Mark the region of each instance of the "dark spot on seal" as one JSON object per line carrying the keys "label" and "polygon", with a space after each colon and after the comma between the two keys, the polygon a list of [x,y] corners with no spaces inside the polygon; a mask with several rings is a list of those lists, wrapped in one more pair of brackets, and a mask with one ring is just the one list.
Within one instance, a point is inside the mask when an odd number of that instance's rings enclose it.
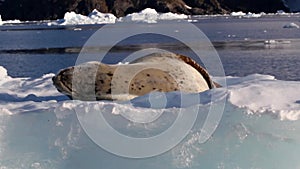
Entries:
{"label": "dark spot on seal", "polygon": [[108,76],[113,76],[113,73],[107,73]]}
{"label": "dark spot on seal", "polygon": [[102,80],[99,81],[101,82],[99,83],[104,84],[104,81]]}
{"label": "dark spot on seal", "polygon": [[150,74],[146,74],[148,78],[149,76],[150,78]]}
{"label": "dark spot on seal", "polygon": [[146,86],[143,85],[140,87],[144,88]]}
{"label": "dark spot on seal", "polygon": [[137,88],[140,90],[141,90],[141,87]]}
{"label": "dark spot on seal", "polygon": [[156,90],[156,88],[151,88],[154,90]]}

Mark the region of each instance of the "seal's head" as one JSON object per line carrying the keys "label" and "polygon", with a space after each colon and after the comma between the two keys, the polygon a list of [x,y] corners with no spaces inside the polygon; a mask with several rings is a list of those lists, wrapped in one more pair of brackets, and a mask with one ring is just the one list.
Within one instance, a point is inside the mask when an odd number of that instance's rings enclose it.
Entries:
{"label": "seal's head", "polygon": [[73,77],[74,67],[70,67],[60,71],[57,75],[52,78],[53,83],[55,87],[56,87],[58,91],[66,95],[71,98],[72,98],[72,81]]}

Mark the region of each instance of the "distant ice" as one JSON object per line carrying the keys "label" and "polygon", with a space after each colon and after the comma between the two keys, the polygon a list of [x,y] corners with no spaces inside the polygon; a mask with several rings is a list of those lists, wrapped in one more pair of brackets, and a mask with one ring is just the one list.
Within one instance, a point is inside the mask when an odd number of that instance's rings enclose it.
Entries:
{"label": "distant ice", "polygon": [[233,12],[229,15],[234,16],[245,16],[247,14],[241,11],[238,12]]}
{"label": "distant ice", "polygon": [[257,18],[262,17],[263,13],[258,14],[249,12],[247,14],[241,11],[237,12],[232,12],[230,15],[234,17],[238,17],[243,18],[241,17],[246,18]]}
{"label": "distant ice", "polygon": [[249,12],[245,15],[244,16],[244,17],[249,18],[258,18],[262,17],[263,14],[258,14]]}
{"label": "distant ice", "polygon": [[140,22],[153,23],[157,23],[158,20],[170,20],[183,19],[187,19],[188,17],[187,15],[181,14],[177,14],[169,12],[167,13],[161,13],[163,14],[158,13],[155,9],[147,8],[138,13],[134,13],[126,15],[126,16],[119,19],[120,22]]}
{"label": "distant ice", "polygon": [[[55,21],[47,21],[46,23],[48,26],[55,25],[73,25],[96,24],[113,24],[117,22],[136,22],[153,23],[157,23],[158,21],[171,20],[186,20],[189,22],[196,22],[200,21],[197,18],[208,18],[223,17],[227,19],[230,17],[245,18],[258,18],[266,16],[270,17],[279,15],[290,16],[294,15],[298,15],[300,13],[286,13],[283,11],[277,11],[277,13],[252,13],[250,12],[246,13],[241,11],[223,15],[219,14],[211,15],[201,15],[191,16],[183,14],[178,14],[169,12],[167,13],[158,13],[155,9],[147,8],[137,13],[129,14],[123,17],[118,18],[110,13],[101,13],[95,9],[87,16],[75,13],[76,12],[66,12],[63,19],[59,19]],[[2,21],[0,16],[0,25],[9,24],[13,24],[26,23],[29,21],[12,20],[6,21]],[[184,6],[188,9],[191,8],[188,6]],[[45,20],[40,22],[45,24]],[[34,23],[40,23],[39,22]]]}
{"label": "distant ice", "polygon": [[124,22],[128,22],[132,21],[139,22],[156,23],[158,18],[158,14],[155,9],[152,9],[148,8],[146,9],[145,9],[138,13],[134,13],[126,15],[126,16],[119,19],[119,21]]}
{"label": "distant ice", "polygon": [[265,40],[264,43],[266,45],[278,45],[276,44],[280,45],[287,44],[291,44],[291,41],[289,40],[277,40],[272,39],[268,40]]}
{"label": "distant ice", "polygon": [[158,20],[166,20],[183,19],[187,19],[188,17],[187,15],[181,14],[177,14],[169,12],[170,13],[165,13],[159,14],[156,10],[149,8],[147,8],[138,13],[133,13],[121,18],[117,19],[117,17],[112,14],[108,13],[102,13],[98,11],[95,8],[88,16],[80,15],[82,14],[77,14],[74,12],[69,12],[65,13],[64,18],[56,21],[57,22],[52,22],[48,23],[49,26],[54,25],[72,25],[93,24],[112,24],[118,22],[140,22],[153,23],[157,23]]}
{"label": "distant ice", "polygon": [[282,10],[278,10],[276,13],[276,14],[281,15],[286,15],[287,13],[286,12]]}
{"label": "distant ice", "polygon": [[159,14],[158,20],[171,20],[182,19],[186,19],[190,17],[184,14],[179,14],[168,12],[169,13],[165,13]]}
{"label": "distant ice", "polygon": [[68,25],[72,25],[91,24],[110,24],[115,23],[117,18],[112,14],[108,13],[102,13],[94,9],[88,16],[77,14],[74,12],[69,12],[65,13],[64,18],[53,23],[47,24],[49,25],[53,24]]}
{"label": "distant ice", "polygon": [[282,27],[284,28],[300,28],[299,25],[296,24],[292,22],[292,23],[287,24]]}

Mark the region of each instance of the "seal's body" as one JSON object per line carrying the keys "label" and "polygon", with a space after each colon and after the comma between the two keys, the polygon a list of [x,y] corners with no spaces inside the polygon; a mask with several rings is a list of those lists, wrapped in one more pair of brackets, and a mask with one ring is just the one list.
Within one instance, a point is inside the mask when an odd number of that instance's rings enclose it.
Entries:
{"label": "seal's body", "polygon": [[53,79],[53,83],[59,91],[67,95],[73,99],[88,100],[129,100],[135,97],[140,96],[155,91],[163,92],[180,91],[190,93],[198,93],[215,87],[215,86],[206,70],[199,65],[193,60],[185,56],[168,53],[154,53],[138,59],[128,64],[109,65],[98,62],[89,62],[62,70]]}

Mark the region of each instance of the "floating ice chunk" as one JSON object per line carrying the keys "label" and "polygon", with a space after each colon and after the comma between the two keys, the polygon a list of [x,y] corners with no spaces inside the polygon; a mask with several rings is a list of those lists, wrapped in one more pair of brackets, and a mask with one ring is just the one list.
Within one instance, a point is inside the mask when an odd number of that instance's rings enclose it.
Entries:
{"label": "floating ice chunk", "polygon": [[281,15],[286,15],[287,13],[282,10],[279,10],[275,13]]}
{"label": "floating ice chunk", "polygon": [[244,16],[247,14],[241,11],[238,12],[233,12],[229,15],[234,16],[241,16],[239,17]]}
{"label": "floating ice chunk", "polygon": [[275,40],[271,39],[269,40],[265,40],[264,44],[266,45],[270,45],[285,44],[289,44],[292,42],[289,40]]}
{"label": "floating ice chunk", "polygon": [[191,23],[195,23],[199,21],[195,19],[188,19],[187,21]]}
{"label": "floating ice chunk", "polygon": [[258,14],[249,12],[247,14],[242,17],[249,18],[259,18],[263,15],[262,14]]}
{"label": "floating ice chunk", "polygon": [[119,21],[128,22],[138,22],[153,23],[157,23],[158,20],[170,20],[183,19],[187,19],[188,17],[187,15],[183,14],[179,14],[171,13],[171,12],[159,14],[155,9],[147,8],[141,11],[142,12],[129,14],[128,15],[124,17],[119,19]]}
{"label": "floating ice chunk", "polygon": [[91,24],[90,21],[90,19],[86,16],[79,14],[74,13],[76,12],[67,12],[66,14],[65,12],[64,19],[62,21],[61,25],[69,25],[84,24]]}
{"label": "floating ice chunk", "polygon": [[116,16],[112,15],[114,14],[108,13],[102,13],[100,12],[96,9],[94,9],[89,15],[88,17],[95,21],[95,22],[99,24],[102,23],[100,24],[107,23],[105,24],[110,23],[115,23],[116,21]]}
{"label": "floating ice chunk", "polygon": [[2,21],[2,24],[14,24],[23,23],[19,20],[15,19],[16,20],[12,20]]}
{"label": "floating ice chunk", "polygon": [[[108,24],[115,23],[116,19],[116,18],[113,14],[107,13],[102,13],[94,9],[88,16],[80,15],[82,14],[77,14],[74,12],[69,12],[65,13],[64,18],[65,19],[58,20],[57,23],[59,23],[61,25],[71,25],[90,24]],[[54,23],[51,23],[47,25],[51,25]]]}
{"label": "floating ice chunk", "polygon": [[270,39],[272,40],[265,40],[264,44],[276,44],[278,42],[275,40]]}
{"label": "floating ice chunk", "polygon": [[74,12],[69,12],[65,13],[64,18],[59,20],[55,22],[51,22],[47,23],[48,26],[55,25],[70,25],[91,24],[112,24],[116,22],[116,21],[123,22],[140,22],[153,23],[157,23],[158,20],[170,20],[183,19],[187,19],[188,17],[187,15],[183,14],[167,13],[159,14],[155,9],[147,8],[141,11],[142,12],[129,14],[127,16],[117,19],[113,14],[107,13],[102,13],[98,11],[95,8],[88,16],[80,15],[82,14],[77,14]]}
{"label": "floating ice chunk", "polygon": [[183,19],[187,19],[188,17],[187,15],[183,14],[177,14],[169,12],[168,13],[164,13],[159,15],[158,20],[170,20]]}
{"label": "floating ice chunk", "polygon": [[0,14],[0,25],[2,25],[3,24],[2,19]]}
{"label": "floating ice chunk", "polygon": [[284,28],[300,28],[299,25],[296,24],[292,22],[292,23],[287,24],[282,27]]}
{"label": "floating ice chunk", "polygon": [[134,13],[126,15],[125,17],[121,18],[121,21],[130,22],[130,21],[141,22],[152,23],[156,23],[158,19],[159,15],[156,11],[155,9],[147,8],[138,13]]}
{"label": "floating ice chunk", "polygon": [[241,11],[237,12],[232,12],[230,15],[234,17],[238,17],[243,18],[241,17],[248,18],[258,18],[262,16],[263,14],[264,13],[259,14],[248,12],[247,14]]}

